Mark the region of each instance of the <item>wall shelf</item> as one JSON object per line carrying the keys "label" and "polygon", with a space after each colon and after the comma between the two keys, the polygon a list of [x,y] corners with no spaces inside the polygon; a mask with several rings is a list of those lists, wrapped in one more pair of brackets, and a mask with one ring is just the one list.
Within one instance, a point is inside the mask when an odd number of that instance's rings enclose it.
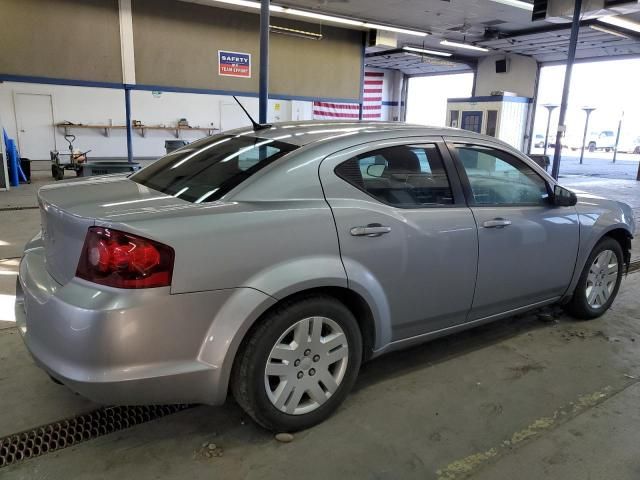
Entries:
{"label": "wall shelf", "polygon": [[[183,131],[193,131],[206,132],[206,135],[211,135],[219,129],[212,127],[164,126],[156,125],[139,125],[137,126],[132,126],[132,130],[136,131],[140,136],[144,138],[148,130],[167,131],[171,132],[177,138],[181,138]],[[73,130],[80,129],[87,129],[100,130],[105,137],[109,137],[112,130],[126,130],[126,125],[99,125],[101,124],[91,125],[62,123],[58,123],[54,125],[63,131],[65,135],[69,135]]]}

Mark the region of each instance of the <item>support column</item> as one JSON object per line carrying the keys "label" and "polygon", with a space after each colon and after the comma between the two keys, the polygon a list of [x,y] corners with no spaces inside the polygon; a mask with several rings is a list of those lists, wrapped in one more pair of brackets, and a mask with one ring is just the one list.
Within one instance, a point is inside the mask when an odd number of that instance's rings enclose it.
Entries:
{"label": "support column", "polygon": [[132,15],[132,9],[131,0],[118,0],[119,12],[120,42],[121,51],[122,77],[124,86],[125,102],[125,109],[127,149],[127,157],[130,164],[133,160],[132,130],[130,97],[131,85],[136,84],[135,71],[134,44],[133,36]]}
{"label": "support column", "polygon": [[579,33],[581,9],[582,5],[582,0],[575,0],[572,25],[566,69],[565,73],[564,84],[559,116],[559,120],[556,138],[556,143],[552,171],[552,177],[557,180],[559,175],[560,163],[562,151],[562,139],[566,129],[565,121],[568,104],[568,99],[570,88],[570,84],[573,66],[575,59],[576,48]]}
{"label": "support column", "polygon": [[127,149],[127,154],[128,162],[132,164],[133,158],[132,132],[130,92],[131,91],[129,86],[125,85],[125,109],[126,127]]}
{"label": "support column", "polygon": [[270,0],[261,0],[260,27],[260,54],[259,77],[259,123],[263,124],[267,122],[268,96],[269,55],[269,44]]}

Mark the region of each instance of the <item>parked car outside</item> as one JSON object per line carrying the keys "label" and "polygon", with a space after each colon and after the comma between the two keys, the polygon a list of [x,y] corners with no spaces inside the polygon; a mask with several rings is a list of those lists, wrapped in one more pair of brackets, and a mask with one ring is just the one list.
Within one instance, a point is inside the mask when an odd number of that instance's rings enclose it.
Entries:
{"label": "parked car outside", "polygon": [[[544,135],[540,134],[535,134],[534,139],[533,148],[544,148],[545,144],[545,139]],[[556,143],[556,136],[550,134],[547,138],[547,149],[555,149]],[[565,138],[561,139],[561,144],[562,148],[566,148],[566,144],[564,139]]]}
{"label": "parked car outside", "polygon": [[19,330],[36,363],[58,381],[91,400],[106,404],[191,403],[222,404],[230,390],[242,408],[259,424],[274,431],[294,431],[316,425],[335,411],[353,386],[362,362],[389,352],[529,310],[560,303],[577,319],[599,318],[612,304],[629,260],[634,224],[631,208],[622,203],[565,189],[525,155],[496,139],[457,129],[419,127],[395,123],[293,122],[262,128],[233,130],[189,144],[132,175],[115,175],[42,187],[38,194],[43,230],[26,245],[17,283],[16,314]]}
{"label": "parked car outside", "polygon": [[[598,150],[603,150],[606,152],[610,152],[615,148],[616,140],[616,132],[609,130],[597,132],[591,132],[586,138],[584,143],[585,149],[590,152],[594,152]],[[573,137],[570,142],[570,146],[572,150],[580,150],[582,147],[583,136],[578,137]]]}
{"label": "parked car outside", "polygon": [[534,137],[534,142],[533,144],[534,148],[544,148],[545,142],[545,136],[542,134],[535,134]]}

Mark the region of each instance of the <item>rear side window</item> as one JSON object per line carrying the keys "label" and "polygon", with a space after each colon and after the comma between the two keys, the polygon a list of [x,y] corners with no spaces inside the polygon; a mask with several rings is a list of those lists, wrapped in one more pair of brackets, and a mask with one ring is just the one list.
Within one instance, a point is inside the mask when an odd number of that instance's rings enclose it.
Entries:
{"label": "rear side window", "polygon": [[149,188],[195,203],[210,202],[216,200],[256,172],[267,165],[297,148],[293,145],[268,139],[244,136],[227,136],[221,135],[197,141],[167,155],[151,165],[130,177],[130,179]]}
{"label": "rear side window", "polygon": [[346,161],[336,167],[335,172],[340,177],[383,203],[402,208],[415,208],[453,204],[453,196],[440,154],[436,146],[431,144],[416,146],[402,145],[371,151]]}

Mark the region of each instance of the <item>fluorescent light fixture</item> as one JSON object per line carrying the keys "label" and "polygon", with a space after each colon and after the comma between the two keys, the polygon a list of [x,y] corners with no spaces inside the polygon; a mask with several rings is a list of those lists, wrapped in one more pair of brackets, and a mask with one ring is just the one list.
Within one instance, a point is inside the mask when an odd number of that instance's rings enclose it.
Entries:
{"label": "fluorescent light fixture", "polygon": [[598,19],[599,22],[603,22],[608,24],[640,33],[640,23],[624,18],[620,16],[606,16]]}
{"label": "fluorescent light fixture", "polygon": [[[238,6],[249,8],[260,9],[261,5],[259,1],[245,0],[213,0],[214,2],[221,3]],[[281,12],[285,9],[283,7],[275,5],[270,5],[270,11],[277,12]]]}
{"label": "fluorescent light fixture", "polygon": [[409,52],[413,52],[425,54],[443,56],[448,57],[452,56],[452,53],[432,50],[414,47],[409,46],[405,46],[401,49]]}
{"label": "fluorescent light fixture", "polygon": [[[410,35],[423,37],[429,35],[429,33],[400,27],[370,23],[364,21],[347,18],[292,8],[284,7],[272,4],[270,7],[271,12],[283,13],[289,15],[320,20],[333,23],[348,25],[356,27],[381,30]],[[251,0],[211,0],[214,2],[255,9],[260,9],[260,2]]]}
{"label": "fluorescent light fixture", "polygon": [[469,44],[456,42],[445,40],[444,40],[439,43],[442,45],[451,47],[467,49],[476,51],[487,52],[489,51],[489,49]]}
{"label": "fluorescent light fixture", "polygon": [[213,0],[219,3],[223,3],[233,5],[251,8],[257,8],[259,9],[261,7],[259,2],[247,0]]}
{"label": "fluorescent light fixture", "polygon": [[496,3],[498,3],[519,8],[530,11],[533,11],[534,5],[531,3],[519,0],[490,0]]}
{"label": "fluorescent light fixture", "polygon": [[285,14],[326,21],[334,23],[339,23],[349,25],[363,27],[365,22],[345,18],[328,15],[320,13],[312,12],[289,8],[282,9]]}
{"label": "fluorescent light fixture", "polygon": [[403,34],[419,36],[423,37],[429,35],[428,33],[409,29],[396,27],[377,24],[365,22],[363,26],[370,29],[384,30]]}
{"label": "fluorescent light fixture", "polygon": [[621,32],[601,26],[597,25],[590,25],[590,28],[601,32],[628,39],[631,38],[630,36]]}
{"label": "fluorescent light fixture", "polygon": [[315,32],[306,31],[302,30],[283,27],[278,26],[274,25],[270,25],[270,31],[274,33],[288,35],[297,37],[302,38],[314,40],[321,40],[323,37],[323,35]]}

